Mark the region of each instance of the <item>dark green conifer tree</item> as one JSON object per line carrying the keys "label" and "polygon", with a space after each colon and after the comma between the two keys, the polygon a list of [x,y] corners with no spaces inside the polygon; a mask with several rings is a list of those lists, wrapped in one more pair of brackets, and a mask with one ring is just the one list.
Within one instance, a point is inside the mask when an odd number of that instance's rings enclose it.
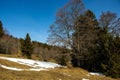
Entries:
{"label": "dark green conifer tree", "polygon": [[107,75],[115,78],[119,78],[120,76],[120,26],[119,24],[120,22],[119,18],[117,18],[116,14],[108,11],[108,12],[101,13],[103,14],[100,17],[100,21],[99,21],[101,29],[100,32],[99,36],[98,45],[99,45],[97,51],[98,49],[99,57],[97,57],[98,61],[97,59],[98,62],[101,67],[99,70],[102,72]]}
{"label": "dark green conifer tree", "polygon": [[31,58],[31,53],[32,55],[33,49],[31,39],[28,33],[27,34],[24,41],[23,39],[22,42],[23,45],[22,48],[23,55],[28,56],[26,57]]}
{"label": "dark green conifer tree", "polygon": [[0,20],[0,37],[4,35],[4,32],[2,22]]}
{"label": "dark green conifer tree", "polygon": [[85,14],[80,16],[76,22],[75,25],[74,29],[75,31],[73,35],[73,57],[72,55],[73,60],[72,61],[74,66],[78,66],[86,69],[91,70],[94,68],[94,56],[96,55],[95,51],[96,47],[97,34],[98,30],[97,32],[98,27],[98,23],[95,17],[95,16],[92,11],[88,10]]}

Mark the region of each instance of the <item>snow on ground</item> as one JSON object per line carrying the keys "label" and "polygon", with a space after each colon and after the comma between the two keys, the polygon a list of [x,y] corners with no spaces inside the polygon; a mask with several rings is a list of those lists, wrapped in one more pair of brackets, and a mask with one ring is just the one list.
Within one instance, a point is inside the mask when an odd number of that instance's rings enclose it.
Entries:
{"label": "snow on ground", "polygon": [[5,66],[0,64],[0,67],[11,70],[18,71],[37,71],[46,70],[48,69],[39,68],[41,69],[36,69],[32,68],[28,69],[23,69],[10,67]]}
{"label": "snow on ground", "polygon": [[0,64],[0,67],[7,69],[18,71],[22,71],[24,69],[21,69],[10,67],[5,66]]}
{"label": "snow on ground", "polygon": [[102,73],[94,72],[90,72],[89,75],[95,75],[99,76],[104,75]]}
{"label": "snow on ground", "polygon": [[[26,70],[27,71],[35,71],[48,70],[46,69],[51,68],[62,67],[62,66],[55,63],[49,62],[40,61],[27,59],[11,58],[5,57],[0,57],[0,59],[8,60],[14,62],[25,65],[32,67],[32,68],[27,69],[23,69],[10,67],[3,65],[0,64],[0,67],[11,70],[20,71]],[[88,76],[95,75],[99,76],[103,75],[100,73],[91,72],[86,75]],[[70,76],[72,76],[65,73],[63,73],[65,75]],[[88,80],[90,79],[86,79],[84,78],[81,80]]]}
{"label": "snow on ground", "polygon": [[26,69],[21,69],[9,67],[5,66],[0,64],[0,67],[6,68],[7,69],[19,71],[24,70],[34,71],[47,70],[49,68],[61,67],[62,66],[55,63],[49,62],[40,61],[27,59],[11,58],[5,57],[0,57],[0,59],[8,60],[14,62],[25,65],[32,67],[34,68]]}
{"label": "snow on ground", "polygon": [[88,76],[92,76],[90,75],[97,76],[105,76],[101,73],[97,72],[91,72],[86,75]]}

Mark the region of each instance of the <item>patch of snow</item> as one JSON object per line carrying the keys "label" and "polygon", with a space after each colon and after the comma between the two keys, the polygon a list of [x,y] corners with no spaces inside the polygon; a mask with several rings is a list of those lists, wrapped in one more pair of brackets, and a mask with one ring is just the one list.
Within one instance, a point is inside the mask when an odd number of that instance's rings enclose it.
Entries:
{"label": "patch of snow", "polygon": [[50,68],[61,67],[61,66],[55,63],[49,62],[39,61],[27,59],[22,59],[14,58],[0,57],[0,59],[3,59],[11,61],[16,62],[20,64],[22,64],[33,67],[39,67],[46,68]]}
{"label": "patch of snow", "polygon": [[47,70],[47,69],[42,68],[36,69],[32,68],[27,71],[36,71]]}
{"label": "patch of snow", "polygon": [[88,73],[91,75],[95,75],[99,76],[104,75],[102,73],[92,72]]}
{"label": "patch of snow", "polygon": [[20,71],[24,70],[25,69],[21,69],[10,67],[5,66],[0,64],[0,67],[11,70]]}
{"label": "patch of snow", "polygon": [[82,80],[88,80],[90,79],[82,78]]}
{"label": "patch of snow", "polygon": [[42,68],[38,69],[31,68],[29,69],[23,69],[10,67],[5,66],[0,64],[0,67],[10,70],[19,71],[36,71],[47,70]]}
{"label": "patch of snow", "polygon": [[[8,57],[0,57],[0,59],[8,60],[13,62],[15,62],[20,64],[27,65],[27,66],[33,67],[33,68],[29,69],[30,71],[40,71],[40,70],[45,70],[49,68],[62,67],[62,66],[55,63],[52,63],[52,62],[44,62],[44,61],[30,60],[30,59],[8,58]],[[11,68],[11,67],[3,66],[3,65],[1,65],[3,68],[6,68],[6,69],[11,69],[11,70],[18,70],[19,72],[20,70],[26,70],[26,69]],[[28,69],[27,70],[28,70]]]}

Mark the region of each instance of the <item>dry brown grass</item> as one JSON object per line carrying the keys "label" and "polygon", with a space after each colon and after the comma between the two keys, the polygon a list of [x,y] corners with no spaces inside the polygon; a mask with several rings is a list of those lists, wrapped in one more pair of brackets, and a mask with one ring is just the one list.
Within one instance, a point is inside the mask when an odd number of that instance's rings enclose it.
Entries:
{"label": "dry brown grass", "polygon": [[60,69],[60,68],[52,70],[46,71],[41,71],[37,72],[33,71],[14,71],[8,70],[1,68],[0,69],[0,73],[1,71],[0,76],[0,80],[82,80],[82,78],[85,78],[91,80],[114,80],[114,79],[102,76],[89,76],[88,78],[87,73],[89,72],[85,71],[84,73],[84,70],[76,68],[71,69],[65,68]]}
{"label": "dry brown grass", "polygon": [[82,80],[83,78],[91,80],[115,80],[117,79],[108,78],[110,77],[100,76],[94,76],[92,75],[88,76],[89,72],[80,68],[70,68],[72,69],[66,68],[59,68],[52,71],[57,72],[58,72],[70,77],[72,78],[68,80]]}
{"label": "dry brown grass", "polygon": [[[50,69],[47,71],[15,71],[4,69],[0,67],[0,80],[82,80],[84,78],[91,80],[115,80],[117,79],[108,78],[110,77],[100,76],[94,76],[90,75],[92,76],[86,76],[90,73],[89,72],[80,68],[60,68]],[[0,59],[0,64],[2,64],[6,66],[20,68],[28,68],[30,67],[19,64],[9,61]]]}

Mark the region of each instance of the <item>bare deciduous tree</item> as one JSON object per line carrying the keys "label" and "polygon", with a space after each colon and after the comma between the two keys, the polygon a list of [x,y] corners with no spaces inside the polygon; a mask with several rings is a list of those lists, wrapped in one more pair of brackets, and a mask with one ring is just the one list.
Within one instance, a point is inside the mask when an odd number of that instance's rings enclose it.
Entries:
{"label": "bare deciduous tree", "polygon": [[74,32],[73,27],[75,20],[76,22],[77,17],[84,13],[85,9],[83,4],[82,1],[83,0],[70,0],[65,6],[58,10],[57,14],[56,15],[56,20],[50,27],[50,34],[48,38],[48,43],[56,45],[60,45],[68,47],[68,46],[70,47],[72,43],[71,37],[72,39],[72,33]]}
{"label": "bare deciduous tree", "polygon": [[11,37],[9,35],[5,35],[1,37],[0,40],[0,53],[5,54],[19,54],[20,53],[20,49],[21,45],[18,39]]}
{"label": "bare deciduous tree", "polygon": [[116,14],[109,11],[105,12],[103,12],[100,17],[99,21],[100,25],[103,29],[108,30],[108,32],[114,36],[120,36],[120,18],[118,18]]}

